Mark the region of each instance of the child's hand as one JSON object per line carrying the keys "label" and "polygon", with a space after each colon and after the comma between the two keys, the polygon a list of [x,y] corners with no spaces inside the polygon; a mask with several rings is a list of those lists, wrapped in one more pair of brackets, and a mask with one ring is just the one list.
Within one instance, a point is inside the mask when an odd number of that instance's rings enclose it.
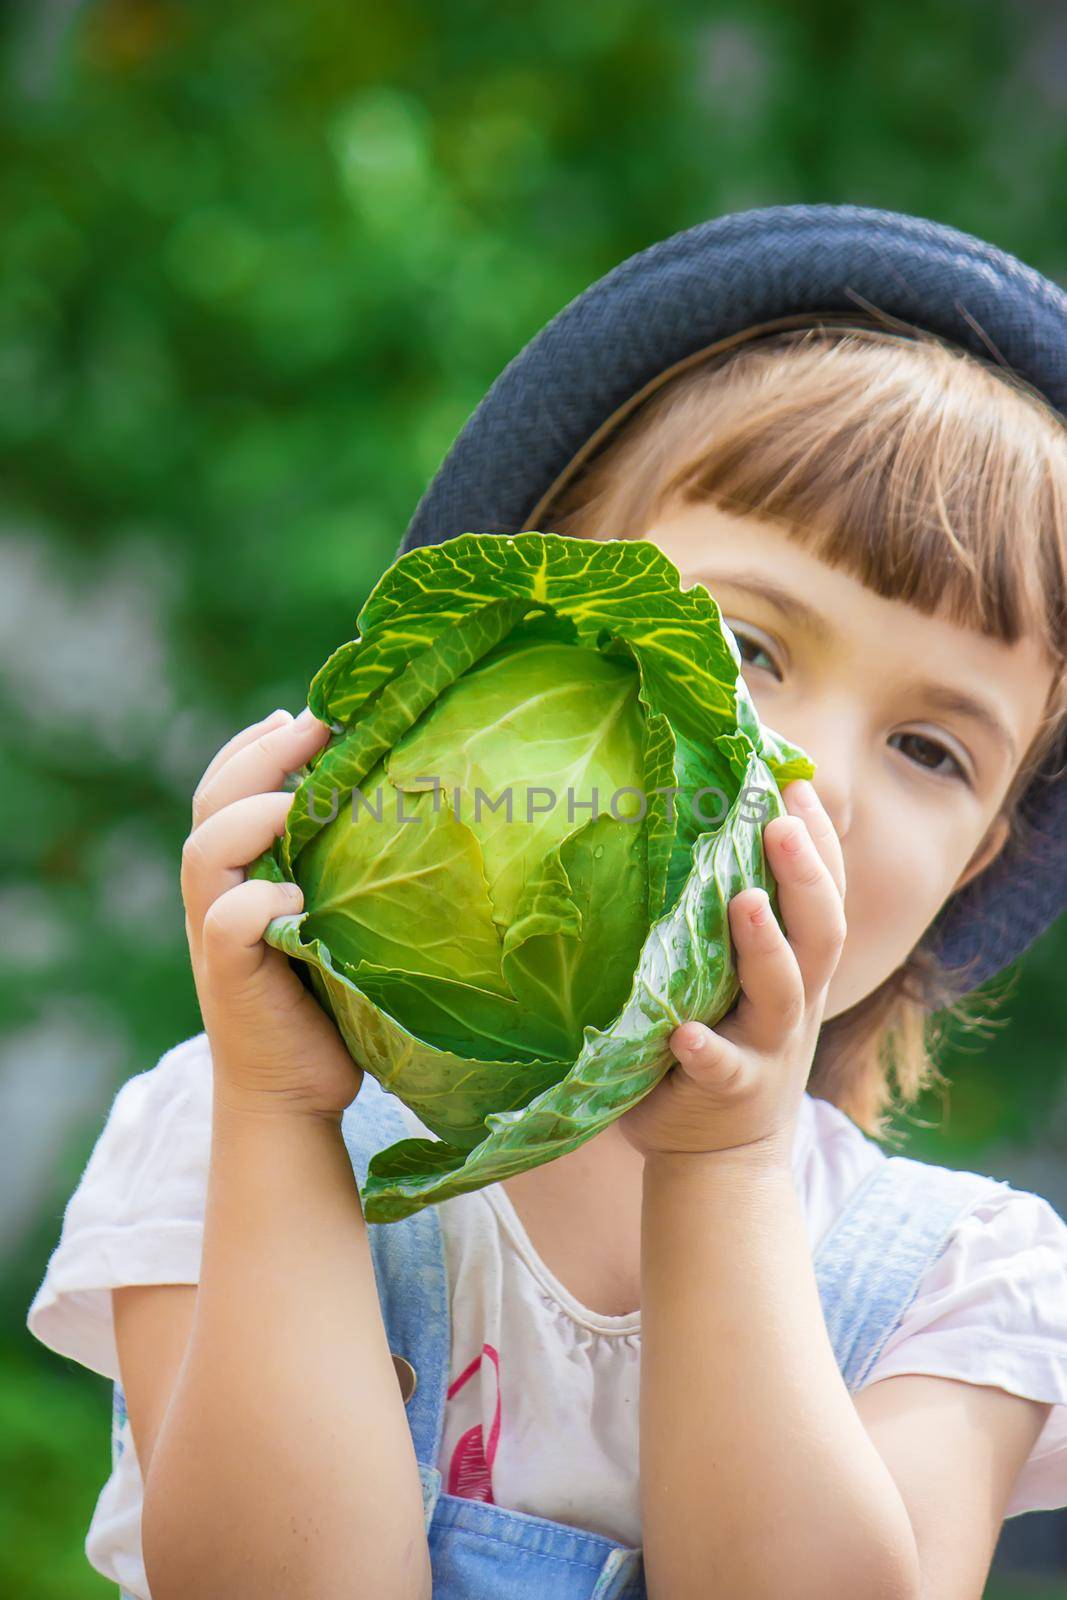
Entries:
{"label": "child's hand", "polygon": [[285,954],[267,945],[261,936],[269,920],[303,909],[300,889],[260,879],[246,879],[244,871],[283,831],[293,793],[279,789],[287,774],[302,766],[329,738],[329,729],[305,710],[295,720],[282,711],[236,734],[210,762],[192,798],[193,826],[182,851],[181,886],[186,912],[186,930],[198,998],[213,1057],[216,1093],[238,1108],[319,1114],[337,1119],[359,1090],[363,1074],[351,1057],[335,1025],[294,972]]}
{"label": "child's hand", "polygon": [[[660,1153],[726,1153],[788,1163],[797,1112],[809,1078],[829,986],[845,941],[845,875],[842,851],[835,828],[810,784],[797,780],[782,791],[789,817],[774,818],[763,829],[764,847],[776,881],[786,932],[782,931],[762,890],[747,890],[732,899],[728,911],[742,993],[736,1008],[712,1029],[691,1021],[674,1030],[669,1043],[677,1061],[653,1090],[617,1120],[630,1143],[647,1157]],[[799,828],[800,849],[792,854],[783,847]],[[806,790],[814,800],[809,810],[801,803]],[[767,920],[753,925],[753,912]]]}

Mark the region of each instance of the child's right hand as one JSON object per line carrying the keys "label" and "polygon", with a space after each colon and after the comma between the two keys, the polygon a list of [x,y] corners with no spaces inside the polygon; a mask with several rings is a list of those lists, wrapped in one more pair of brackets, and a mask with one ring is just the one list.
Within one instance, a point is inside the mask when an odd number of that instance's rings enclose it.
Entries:
{"label": "child's right hand", "polygon": [[314,1114],[338,1120],[359,1091],[364,1071],[353,1061],[334,1023],[293,971],[285,954],[266,944],[261,935],[271,918],[303,909],[303,897],[295,886],[245,877],[244,871],[283,831],[293,793],[279,789],[287,774],[301,767],[329,739],[329,728],[305,710],[295,720],[283,710],[237,733],[213,758],[196,789],[192,804],[193,827],[182,849],[181,884],[194,980],[213,1059],[216,1094],[234,1108]]}

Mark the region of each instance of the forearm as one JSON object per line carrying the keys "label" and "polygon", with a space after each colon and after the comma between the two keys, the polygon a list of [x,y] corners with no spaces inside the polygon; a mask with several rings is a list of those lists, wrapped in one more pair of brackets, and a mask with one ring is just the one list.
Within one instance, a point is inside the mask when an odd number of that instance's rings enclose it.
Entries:
{"label": "forearm", "polygon": [[283,1600],[422,1600],[430,1595],[430,1570],[417,1461],[380,1311],[367,1232],[354,1175],[337,1122],[309,1115],[232,1109],[215,1098],[200,1284],[188,1347],[151,1456],[145,1489],[142,1541],[150,1583],[157,1600]]}
{"label": "forearm", "polygon": [[801,1207],[788,1167],[723,1154],[650,1156],[645,1165],[642,1219],[642,1354],[640,1400],[640,1470],[645,1569],[650,1600],[705,1600],[708,1594],[728,1594],[732,1600],[797,1600],[834,1593],[864,1596],[869,1600],[909,1600],[919,1592],[918,1561],[910,1519],[892,1476],[867,1434],[841,1376],[825,1326]]}

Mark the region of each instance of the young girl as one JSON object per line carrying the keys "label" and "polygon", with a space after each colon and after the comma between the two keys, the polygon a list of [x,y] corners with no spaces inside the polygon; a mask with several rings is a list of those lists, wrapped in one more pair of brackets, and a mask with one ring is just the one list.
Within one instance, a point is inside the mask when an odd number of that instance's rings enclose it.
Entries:
{"label": "young girl", "polygon": [[980,1595],[1004,1517],[1067,1504],[1067,1227],[1048,1201],[992,1178],[887,1156],[888,1118],[934,1082],[931,1018],[973,988],[973,972],[947,970],[926,938],[945,905],[1027,837],[1020,802],[1064,734],[1067,648],[1067,429],[1053,408],[1007,374],[930,338],[822,326],[748,339],[662,375],[653,393],[560,476],[524,525],[589,538],[649,538],[721,604],[762,721],[812,756],[816,781],[785,788],[786,816],[762,830],[782,925],[753,890],[729,904],[742,999],[713,1029],[687,1021],[670,1036],[676,1065],[644,1100],[574,1153],[390,1225],[365,1225],[357,1191],[375,1149],[428,1129],[350,1060],[331,1021],[260,934],[292,902],[242,871],[281,829],[291,796],[280,787],[330,736],[309,714],[278,713],[238,733],[211,761],[196,791],[181,868],[188,938],[204,1029],[119,1089],[28,1317],[37,1338],[115,1380],[113,1467],[88,1531],[88,1559],[129,1597],[343,1597],[577,1596],[621,1598]]}

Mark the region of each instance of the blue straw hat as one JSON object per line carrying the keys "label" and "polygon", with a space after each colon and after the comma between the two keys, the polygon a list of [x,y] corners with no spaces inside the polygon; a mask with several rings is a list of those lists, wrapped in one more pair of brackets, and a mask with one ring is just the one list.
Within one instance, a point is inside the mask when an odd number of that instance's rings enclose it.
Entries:
{"label": "blue straw hat", "polygon": [[[848,205],[784,205],[732,214],[682,231],[626,259],[565,306],[502,371],[463,428],[416,508],[397,554],[467,532],[511,533],[538,528],[542,511],[607,435],[653,391],[686,366],[755,336],[817,324],[919,329],[1013,372],[1067,418],[1067,296],[1061,288],[1012,256],[972,236],[923,218]],[[988,869],[948,900],[921,942],[973,990],[1018,958],[1067,908],[1067,775],[1061,772],[1067,745],[1060,741],[1020,802],[1030,844],[1010,840]]]}

